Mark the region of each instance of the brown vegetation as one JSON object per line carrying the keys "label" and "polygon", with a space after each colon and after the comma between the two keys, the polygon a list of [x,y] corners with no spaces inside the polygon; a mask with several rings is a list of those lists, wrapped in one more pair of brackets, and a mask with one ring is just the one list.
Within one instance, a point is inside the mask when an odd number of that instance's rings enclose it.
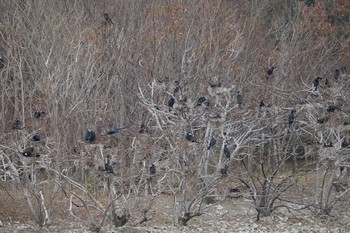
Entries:
{"label": "brown vegetation", "polygon": [[[11,198],[13,190],[19,190],[25,199],[24,213],[41,226],[49,225],[60,214],[52,207],[66,201],[65,211],[73,219],[88,219],[91,229],[99,231],[107,221],[117,227],[127,224],[141,224],[148,221],[153,202],[161,195],[171,195],[173,202],[172,224],[186,225],[189,220],[205,212],[207,202],[222,200],[228,196],[229,188],[237,188],[251,200],[257,211],[257,218],[271,215],[276,208],[305,209],[316,215],[330,215],[338,202],[349,203],[348,187],[349,105],[350,34],[349,2],[345,0],[333,1],[325,0],[317,1],[279,0],[243,1],[239,0],[201,1],[89,1],[10,1],[0,0],[0,74],[1,102],[0,185],[1,197]],[[11,220],[21,216],[12,209],[0,208],[0,218]],[[96,132],[96,141],[90,144],[83,139],[88,128]],[[124,125],[130,126],[113,135],[102,135],[112,128]],[[20,152],[29,147],[35,148],[33,154],[41,157],[24,157]],[[115,174],[106,172],[105,163],[111,164]],[[32,141],[35,132],[40,132],[41,141]],[[217,142],[208,151],[208,144],[213,136]],[[22,124],[13,130],[12,124],[17,118]],[[313,185],[305,185],[306,177],[313,177]],[[207,97],[209,102],[197,104],[198,98]],[[296,200],[288,195],[289,190],[301,197]],[[151,174],[149,169],[152,163],[156,166],[156,174]],[[237,92],[242,94],[242,104],[237,103]],[[292,121],[289,115],[293,108],[297,111]],[[317,76],[322,78],[316,88],[314,81]],[[311,193],[315,199],[302,199]],[[221,170],[228,165],[227,175]],[[194,138],[185,138],[190,131]],[[225,150],[225,143],[230,151],[230,156]],[[300,208],[290,208],[291,202]],[[168,107],[171,97],[175,103]],[[44,111],[39,117],[35,111]]]}

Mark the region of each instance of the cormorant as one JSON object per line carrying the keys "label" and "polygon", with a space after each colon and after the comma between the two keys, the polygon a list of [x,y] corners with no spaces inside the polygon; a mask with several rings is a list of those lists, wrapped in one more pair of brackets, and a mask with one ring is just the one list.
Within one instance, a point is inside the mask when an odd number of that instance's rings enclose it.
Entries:
{"label": "cormorant", "polygon": [[106,24],[110,23],[110,24],[114,25],[114,24],[110,18],[108,13],[104,13],[103,15],[105,20],[106,20]]}
{"label": "cormorant", "polygon": [[327,112],[334,112],[336,110],[340,110],[340,108],[334,105],[329,105],[327,109]]}
{"label": "cormorant", "polygon": [[337,69],[336,67],[334,75],[334,79],[335,79],[337,83],[338,80],[340,75],[340,71],[338,67]]}
{"label": "cormorant", "polygon": [[196,142],[196,138],[194,136],[192,132],[187,132],[186,137],[187,140],[191,142]]}
{"label": "cormorant", "polygon": [[230,159],[230,155],[231,153],[228,147],[227,148],[227,144],[225,144],[224,147],[224,154],[226,157],[226,158]]}
{"label": "cormorant", "polygon": [[89,142],[89,143],[93,143],[96,139],[96,135],[95,132],[90,129],[88,129],[85,137],[85,140]]}
{"label": "cormorant", "polygon": [[34,153],[33,155],[34,149],[33,147],[30,147],[25,149],[20,153],[25,157],[40,157],[40,155],[36,154],[38,155],[34,155]]}
{"label": "cormorant", "polygon": [[215,84],[209,82],[210,87],[213,88],[221,87],[221,83]]}
{"label": "cormorant", "polygon": [[210,150],[216,143],[216,139],[213,137],[212,137],[209,143],[207,150]]}
{"label": "cormorant", "polygon": [[168,101],[169,113],[171,111],[175,103],[175,100],[172,96]]}
{"label": "cormorant", "polygon": [[115,174],[113,170],[113,168],[109,163],[105,163],[105,167],[104,171],[108,172],[106,173],[112,173],[115,177]]}
{"label": "cormorant", "polygon": [[290,114],[288,116],[288,120],[289,128],[291,126],[294,121],[295,117],[296,110],[294,109],[293,108],[290,112]]}
{"label": "cormorant", "polygon": [[15,130],[16,129],[20,129],[21,123],[22,122],[18,119],[17,119],[13,122],[12,127],[12,129]]}
{"label": "cormorant", "polygon": [[139,133],[146,133],[147,129],[147,127],[143,121],[140,126],[140,129]]}
{"label": "cormorant", "polygon": [[197,102],[197,106],[202,106],[203,104],[207,106],[209,106],[209,102],[208,98],[203,96],[204,97],[200,97]]}
{"label": "cormorant", "polygon": [[230,188],[229,191],[231,193],[240,193],[240,190],[236,188]]}
{"label": "cormorant", "polygon": [[117,133],[122,130],[130,127],[128,126],[121,126],[123,127],[113,128],[111,130],[107,131],[107,133],[103,136],[107,135],[111,135]]}
{"label": "cormorant", "polygon": [[320,81],[322,78],[320,77],[316,77],[314,81],[313,82],[313,90],[316,91],[319,85]]}
{"label": "cormorant", "polygon": [[239,107],[242,105],[243,101],[242,95],[241,95],[240,91],[237,91],[236,96],[237,103]]}
{"label": "cormorant", "polygon": [[2,69],[5,65],[5,63],[1,54],[0,55],[0,69]]}
{"label": "cormorant", "polygon": [[273,72],[277,67],[274,65],[272,65],[267,71],[267,75],[269,75],[269,76],[273,74]]}
{"label": "cormorant", "polygon": [[37,118],[44,117],[45,116],[45,112],[43,111],[35,111],[34,113],[34,117]]}
{"label": "cormorant", "polygon": [[40,141],[41,139],[40,135],[37,131],[33,136],[32,139],[35,141]]}
{"label": "cormorant", "polygon": [[325,85],[326,87],[330,87],[330,84],[327,78],[325,81]]}
{"label": "cormorant", "polygon": [[223,175],[227,175],[227,172],[229,167],[230,166],[226,165],[224,167],[220,169],[220,173]]}
{"label": "cormorant", "polygon": [[341,144],[341,147],[344,148],[348,148],[350,145],[349,141],[346,139],[344,139]]}
{"label": "cormorant", "polygon": [[319,124],[322,124],[328,121],[328,118],[326,117],[321,117],[323,118],[318,118],[317,121]]}
{"label": "cormorant", "polygon": [[324,143],[323,147],[329,148],[330,147],[334,147],[332,142],[328,144]]}
{"label": "cormorant", "polygon": [[174,89],[173,91],[174,97],[176,93],[179,92],[180,88],[180,82],[177,80],[175,80],[174,83]]}
{"label": "cormorant", "polygon": [[155,175],[156,173],[156,166],[153,164],[152,164],[149,169],[150,173],[150,174]]}
{"label": "cormorant", "polygon": [[262,99],[259,104],[259,108],[262,109],[264,106],[265,108],[265,104]]}

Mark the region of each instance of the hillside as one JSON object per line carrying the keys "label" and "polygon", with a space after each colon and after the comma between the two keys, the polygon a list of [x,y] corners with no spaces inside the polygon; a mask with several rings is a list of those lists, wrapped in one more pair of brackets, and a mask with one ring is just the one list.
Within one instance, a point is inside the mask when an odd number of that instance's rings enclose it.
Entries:
{"label": "hillside", "polygon": [[[350,101],[350,2],[346,0],[263,0],[259,1],[225,0],[182,1],[140,0],[28,1],[0,1],[0,86],[1,90],[0,147],[0,221],[10,230],[27,223],[33,231],[56,226],[68,227],[48,231],[67,231],[80,228],[98,231],[125,229],[156,232],[154,225],[177,231],[217,231],[224,224],[223,232],[248,231],[248,227],[277,231],[276,224],[296,224],[296,232],[309,225],[336,231],[344,227],[350,214],[343,208],[349,204]],[[210,215],[215,221],[210,227]]]}

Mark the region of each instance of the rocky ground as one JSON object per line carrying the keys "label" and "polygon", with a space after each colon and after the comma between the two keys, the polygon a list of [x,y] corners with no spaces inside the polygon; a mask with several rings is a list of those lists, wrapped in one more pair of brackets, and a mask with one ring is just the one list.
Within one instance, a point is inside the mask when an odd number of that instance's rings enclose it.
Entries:
{"label": "rocky ground", "polygon": [[[272,217],[263,218],[257,222],[255,220],[255,212],[251,205],[250,201],[242,198],[226,200],[222,202],[206,206],[206,211],[202,216],[192,219],[186,227],[176,227],[171,224],[172,215],[170,202],[163,200],[164,207],[155,209],[150,215],[154,217],[149,221],[138,227],[127,226],[116,229],[111,226],[107,225],[100,232],[142,233],[147,232],[172,233],[177,233],[184,232],[188,233],[207,232],[252,232],[256,233],[281,232],[301,233],[306,232],[324,233],[335,232],[350,232],[350,223],[349,214],[344,206],[344,210],[337,213],[331,218],[329,217],[321,219],[312,217],[307,211],[294,213],[281,209],[275,212]],[[91,232],[84,222],[76,222],[65,220],[60,220],[53,222],[48,228],[37,228],[35,224],[30,222],[26,223],[16,222],[8,223],[3,220],[0,228],[0,232],[67,232],[76,233]]]}

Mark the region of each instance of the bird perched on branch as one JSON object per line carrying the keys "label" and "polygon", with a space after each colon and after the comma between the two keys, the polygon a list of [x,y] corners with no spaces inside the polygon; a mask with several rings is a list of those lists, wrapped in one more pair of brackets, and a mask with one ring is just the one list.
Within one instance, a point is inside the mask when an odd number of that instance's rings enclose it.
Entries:
{"label": "bird perched on branch", "polygon": [[2,69],[5,65],[4,59],[3,58],[1,54],[0,55],[0,69]]}
{"label": "bird perched on branch", "polygon": [[225,142],[224,149],[224,154],[226,157],[226,158],[230,159],[230,155],[231,153],[228,147],[227,148],[227,144]]}
{"label": "bird perched on branch", "polygon": [[240,91],[237,91],[236,96],[237,103],[240,108],[243,103],[243,99],[241,94]]}
{"label": "bird perched on branch", "polygon": [[34,148],[32,147],[30,147],[25,149],[21,152],[20,153],[25,157],[40,157],[40,155],[38,154],[34,154]]}
{"label": "bird perched on branch", "polygon": [[340,111],[341,110],[338,106],[334,105],[329,105],[327,109],[327,112],[335,112],[335,110],[339,110]]}
{"label": "bird perched on branch", "polygon": [[294,109],[292,109],[289,114],[288,116],[288,120],[289,128],[291,126],[294,121],[295,117],[296,110]]}
{"label": "bird perched on branch", "polygon": [[187,132],[186,135],[186,139],[191,142],[197,142],[196,138],[195,137],[192,132]]}
{"label": "bird perched on branch", "polygon": [[175,103],[175,100],[172,96],[168,101],[169,112],[171,112]]}
{"label": "bird perched on branch", "polygon": [[180,90],[180,82],[177,80],[175,80],[173,86],[173,93],[175,97],[175,94],[179,92]]}
{"label": "bird perched on branch", "polygon": [[20,129],[21,124],[22,124],[20,120],[18,119],[17,119],[13,122],[12,127],[13,130]]}
{"label": "bird perched on branch", "polygon": [[201,106],[204,105],[208,107],[209,105],[209,101],[207,97],[203,96],[204,97],[200,97],[197,102],[197,106]]}
{"label": "bird perched on branch", "polygon": [[45,116],[46,115],[44,111],[35,111],[34,114],[35,119],[36,118],[40,118]]}
{"label": "bird perched on branch", "polygon": [[340,75],[340,71],[339,68],[336,68],[334,74],[334,78],[337,83],[338,80]]}
{"label": "bird perched on branch", "polygon": [[40,141],[41,139],[39,132],[37,132],[33,135],[32,139],[35,141]]}
{"label": "bird perched on branch", "polygon": [[113,168],[109,163],[105,163],[105,169],[102,171],[106,171],[108,173],[112,173],[115,177],[115,174]]}
{"label": "bird perched on branch", "polygon": [[112,129],[106,132],[107,133],[102,136],[111,135],[117,133],[124,129],[129,128],[129,126],[123,126],[116,128],[112,128]]}
{"label": "bird perched on branch", "polygon": [[321,80],[323,79],[320,77],[316,77],[313,82],[313,90],[316,91],[320,83],[320,79]]}
{"label": "bird perched on branch", "polygon": [[147,127],[145,123],[143,121],[140,126],[140,130],[139,133],[146,133],[147,131]]}
{"label": "bird perched on branch", "polygon": [[267,75],[269,75],[269,76],[273,74],[273,72],[277,67],[274,65],[272,65],[267,71]]}
{"label": "bird perched on branch", "polygon": [[261,110],[264,106],[265,108],[265,102],[264,104],[263,100],[260,100],[259,107]]}
{"label": "bird perched on branch", "polygon": [[328,121],[328,118],[327,117],[323,117],[321,118],[317,118],[317,123],[322,124]]}
{"label": "bird perched on branch", "polygon": [[152,164],[149,169],[150,173],[150,174],[155,175],[156,173],[156,166],[153,164]]}
{"label": "bird perched on branch", "polygon": [[213,137],[212,137],[209,143],[207,150],[210,150],[216,143],[216,139]]}
{"label": "bird perched on branch", "polygon": [[114,25],[113,21],[111,20],[108,13],[104,13],[103,15],[106,22],[104,23],[106,24],[110,24]]}
{"label": "bird perched on branch", "polygon": [[226,165],[224,167],[220,169],[220,173],[223,175],[227,175],[227,172],[229,167],[230,166]]}
{"label": "bird perched on branch", "polygon": [[90,129],[88,129],[86,133],[85,140],[89,142],[89,143],[93,143],[96,139],[96,135],[94,131]]}

